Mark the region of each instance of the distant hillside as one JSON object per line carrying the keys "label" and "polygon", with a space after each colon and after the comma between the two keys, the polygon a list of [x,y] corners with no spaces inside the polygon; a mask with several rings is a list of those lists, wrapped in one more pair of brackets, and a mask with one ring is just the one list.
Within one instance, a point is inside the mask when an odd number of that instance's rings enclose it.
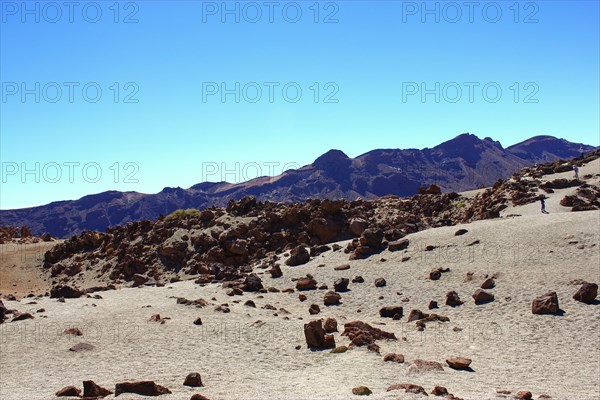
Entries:
{"label": "distant hillside", "polygon": [[581,145],[586,152],[595,148],[548,136],[537,136],[504,149],[500,143],[489,138],[481,139],[471,134],[462,134],[431,149],[384,149],[374,150],[352,159],[339,150],[331,150],[318,158],[313,163],[294,170],[289,170],[273,178],[262,177],[238,184],[203,182],[186,189],[169,187],[156,194],[112,191],[86,196],[78,200],[54,202],[40,207],[0,211],[0,225],[28,226],[36,236],[47,232],[56,237],[68,237],[84,230],[104,231],[108,227],[143,219],[155,219],[161,214],[166,215],[179,208],[204,208],[215,205],[224,206],[229,201],[251,195],[262,201],[266,200],[283,202],[302,201],[307,198],[354,199],[360,198],[369,199],[390,194],[408,196],[415,194],[419,187],[435,183],[445,191],[462,191],[490,185],[500,178],[504,178],[524,167],[537,163],[577,157]]}

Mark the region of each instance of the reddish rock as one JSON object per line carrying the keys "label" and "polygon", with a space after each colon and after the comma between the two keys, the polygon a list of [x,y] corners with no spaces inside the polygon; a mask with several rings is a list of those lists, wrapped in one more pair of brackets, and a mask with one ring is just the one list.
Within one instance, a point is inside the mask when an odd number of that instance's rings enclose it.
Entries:
{"label": "reddish rock", "polygon": [[338,278],[334,283],[334,290],[337,292],[344,292],[348,291],[349,278]]}
{"label": "reddish rock", "polygon": [[259,291],[264,288],[261,279],[255,274],[251,274],[246,277],[244,281],[244,291],[249,292],[255,292]]}
{"label": "reddish rock", "polygon": [[327,335],[322,325],[322,320],[314,320],[304,325],[304,333],[308,348],[315,349],[335,348],[335,342],[333,339],[333,335]]}
{"label": "reddish rock", "polygon": [[78,298],[84,295],[84,292],[76,288],[64,285],[60,285],[52,288],[50,292],[50,298]]}
{"label": "reddish rock", "polygon": [[438,304],[437,301],[433,301],[432,299],[428,305],[428,309],[436,309],[438,308]]}
{"label": "reddish rock", "polygon": [[377,278],[374,283],[376,287],[385,287],[387,284],[386,280],[383,278]]}
{"label": "reddish rock", "polygon": [[290,256],[286,263],[289,266],[296,266],[300,265],[305,264],[310,260],[310,255],[307,249],[304,246],[300,245],[290,251]]}
{"label": "reddish rock", "polygon": [[317,286],[317,282],[311,277],[308,277],[304,278],[299,278],[296,284],[296,289],[300,291],[316,290]]}
{"label": "reddish rock", "polygon": [[28,313],[19,313],[21,314],[16,314],[11,321],[12,322],[20,321],[28,319],[32,319],[34,318],[32,314]]}
{"label": "reddish rock", "polygon": [[60,390],[55,393],[56,397],[81,397],[82,393],[81,390],[73,386],[67,386]]}
{"label": "reddish rock", "polygon": [[78,343],[71,347],[69,350],[74,352],[87,351],[93,350],[95,347],[94,345],[87,343],[85,343],[81,342],[83,343]]}
{"label": "reddish rock", "polygon": [[374,343],[376,340],[387,339],[397,340],[396,336],[392,333],[383,331],[377,328],[375,328],[361,321],[354,321],[344,324],[344,330],[341,336],[347,336],[355,346],[365,346]]}
{"label": "reddish rock", "polygon": [[558,314],[559,310],[559,306],[557,294],[556,292],[549,292],[545,294],[534,299],[532,303],[532,314]]}
{"label": "reddish rock", "polygon": [[410,362],[409,373],[412,371],[420,373],[434,371],[443,371],[443,367],[439,362],[433,361],[428,361],[417,359]]}
{"label": "reddish rock", "polygon": [[326,333],[331,333],[336,332],[338,331],[337,324],[337,320],[334,318],[327,318],[325,321],[324,325],[324,329]]}
{"label": "reddish rock", "polygon": [[100,398],[105,397],[113,393],[113,392],[98,385],[94,381],[88,380],[90,381],[83,381],[83,398]]}
{"label": "reddish rock", "polygon": [[63,333],[69,335],[81,336],[83,335],[80,329],[76,328],[68,328],[70,329],[66,329]]}
{"label": "reddish rock", "polygon": [[407,322],[410,322],[420,320],[425,318],[426,316],[426,314],[425,314],[419,310],[415,309],[412,309],[409,315]]}
{"label": "reddish rock", "polygon": [[190,400],[211,400],[206,397],[202,395],[198,394],[194,394],[191,398]]}
{"label": "reddish rock", "polygon": [[532,398],[532,393],[528,391],[520,391],[515,394],[515,399],[522,400],[531,400]]}
{"label": "reddish rock", "polygon": [[350,269],[350,265],[348,264],[344,264],[339,266],[334,267],[334,270],[339,271],[347,270]]}
{"label": "reddish rock", "polygon": [[586,304],[592,304],[596,298],[598,293],[598,284],[592,283],[584,282],[578,291],[573,295],[573,299]]}
{"label": "reddish rock", "polygon": [[449,394],[449,393],[445,387],[439,386],[435,386],[431,393],[432,394],[436,396],[445,396]]}
{"label": "reddish rock", "polygon": [[351,233],[356,236],[360,236],[368,227],[369,225],[368,221],[365,220],[361,218],[354,218],[350,220],[349,224],[349,228]]}
{"label": "reddish rock", "polygon": [[309,308],[309,314],[314,315],[319,314],[320,312],[320,308],[319,306],[315,304],[311,304],[311,306]]}
{"label": "reddish rock", "polygon": [[430,272],[429,277],[430,280],[439,280],[441,277],[441,273],[439,269],[435,269]]}
{"label": "reddish rock", "polygon": [[201,379],[201,375],[199,373],[195,372],[193,373],[188,374],[184,381],[183,385],[185,386],[194,387],[200,387],[204,386]]}
{"label": "reddish rock", "polygon": [[278,264],[275,264],[269,271],[270,275],[271,273],[272,278],[279,278],[283,276],[282,270]]}
{"label": "reddish rock", "polygon": [[138,394],[144,396],[156,396],[173,393],[170,390],[152,381],[137,381],[135,382],[127,382],[117,383],[115,387],[115,398],[121,394],[126,393],[131,393]]}
{"label": "reddish rock", "polygon": [[465,234],[469,231],[466,229],[460,229],[456,231],[454,235],[456,236],[460,236]]}
{"label": "reddish rock", "polygon": [[401,306],[385,306],[387,307],[382,307],[379,311],[380,317],[385,318],[391,318],[398,319],[402,317],[403,315],[403,307]]}
{"label": "reddish rock", "polygon": [[298,296],[300,301],[303,302],[307,300],[307,296],[303,294],[299,294],[299,296]]}
{"label": "reddish rock", "polygon": [[393,353],[389,353],[384,356],[384,360],[385,362],[389,362],[404,363],[404,356],[401,354]]}
{"label": "reddish rock", "polygon": [[495,287],[495,281],[493,277],[490,277],[485,280],[480,287],[482,288],[480,289],[491,289]]}
{"label": "reddish rock", "polygon": [[423,394],[427,396],[427,393],[424,388],[418,385],[412,384],[408,384],[404,383],[406,384],[400,384],[392,385],[387,388],[387,391],[400,390],[404,389],[406,393]]}
{"label": "reddish rock", "polygon": [[409,245],[409,239],[402,239],[388,243],[388,250],[392,252],[405,250]]}
{"label": "reddish rock", "polygon": [[454,307],[462,305],[464,302],[459,299],[458,293],[454,291],[451,291],[446,294],[446,305],[448,305]]}
{"label": "reddish rock", "polygon": [[477,289],[473,295],[472,296],[474,300],[476,305],[479,305],[488,303],[494,301],[495,299],[494,295],[481,289]]}
{"label": "reddish rock", "polygon": [[340,303],[341,296],[337,293],[332,291],[328,291],[324,296],[324,305],[326,306],[339,305]]}
{"label": "reddish rock", "polygon": [[472,361],[471,359],[463,357],[451,357],[446,360],[447,364],[452,368],[454,369],[461,370],[468,369]]}

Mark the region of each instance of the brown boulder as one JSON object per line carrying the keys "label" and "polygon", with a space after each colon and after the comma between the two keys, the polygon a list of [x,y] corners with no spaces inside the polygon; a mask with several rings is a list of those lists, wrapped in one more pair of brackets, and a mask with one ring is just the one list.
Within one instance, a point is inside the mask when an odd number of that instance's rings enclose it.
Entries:
{"label": "brown boulder", "polygon": [[198,394],[194,394],[191,398],[190,400],[209,400],[208,398],[202,395]]}
{"label": "brown boulder", "polygon": [[383,278],[377,278],[374,283],[376,287],[385,287],[387,284],[386,280]]}
{"label": "brown boulder", "polygon": [[462,305],[464,302],[460,300],[460,298],[457,293],[458,292],[452,291],[451,291],[446,294],[446,305],[448,305],[454,307]]}
{"label": "brown boulder", "polygon": [[414,372],[420,373],[434,371],[443,371],[443,367],[439,362],[433,361],[428,361],[417,359],[409,363],[410,364],[409,373]]}
{"label": "brown boulder", "polygon": [[401,354],[394,353],[390,353],[385,355],[383,360],[386,362],[393,362],[400,363],[404,363],[404,356]]}
{"label": "brown boulder", "polygon": [[427,315],[417,309],[412,309],[409,315],[407,322],[410,322],[420,320],[425,318],[426,316]]}
{"label": "brown boulder", "polygon": [[383,331],[377,328],[375,328],[361,321],[354,321],[344,324],[344,330],[341,336],[347,336],[355,346],[362,346],[372,344],[377,340],[386,339],[397,340],[396,336],[392,333]]}
{"label": "brown boulder", "polygon": [[436,396],[445,396],[449,394],[448,390],[444,387],[440,386],[435,386],[431,393],[432,394]]}
{"label": "brown boulder", "polygon": [[390,242],[388,246],[388,250],[392,252],[399,251],[406,249],[409,245],[409,239],[401,239],[396,241]]}
{"label": "brown boulder", "polygon": [[439,280],[441,277],[441,273],[439,269],[433,269],[429,274],[429,279],[432,280]]}
{"label": "brown boulder", "polygon": [[365,246],[372,249],[378,249],[382,247],[382,242],[384,237],[384,233],[381,229],[369,228],[362,232],[360,238],[360,242],[361,246]]}
{"label": "brown boulder", "polygon": [[69,350],[74,352],[87,351],[93,350],[95,347],[94,345],[87,343],[81,342],[83,343],[78,343],[71,347]]}
{"label": "brown boulder", "polygon": [[359,386],[352,389],[352,393],[355,395],[368,395],[372,394],[372,392],[368,387],[364,386]]}
{"label": "brown boulder", "polygon": [[69,328],[64,331],[63,334],[79,336],[82,336],[83,334],[80,329],[76,328]]}
{"label": "brown boulder", "polygon": [[354,218],[350,220],[349,224],[349,228],[351,233],[356,236],[360,236],[368,227],[369,225],[368,221],[365,220],[361,218]]}
{"label": "brown boulder", "polygon": [[117,383],[115,387],[115,398],[121,394],[126,393],[131,393],[138,394],[144,396],[156,396],[173,393],[170,390],[152,381],[138,381],[136,382],[127,382]]}
{"label": "brown boulder", "polygon": [[316,290],[317,286],[317,281],[315,280],[311,277],[308,277],[304,278],[299,278],[296,284],[296,289],[300,291]]}
{"label": "brown boulder", "polygon": [[549,292],[534,299],[532,303],[532,313],[541,315],[548,314],[559,314],[559,304],[557,294],[556,292]]}
{"label": "brown boulder", "polygon": [[401,306],[385,306],[387,307],[382,307],[379,311],[380,317],[385,318],[391,318],[398,319],[402,317],[403,315],[403,307]]}
{"label": "brown boulder", "polygon": [[84,292],[76,288],[64,285],[59,285],[52,288],[50,292],[50,298],[78,298],[84,295]]}
{"label": "brown boulder", "polygon": [[598,284],[592,283],[584,282],[578,291],[573,295],[573,299],[586,304],[592,304],[596,298],[598,293]]}
{"label": "brown boulder", "polygon": [[320,313],[320,309],[318,305],[314,304],[310,304],[312,305],[309,308],[309,314],[314,315],[315,315]]}
{"label": "brown boulder", "polygon": [[308,348],[315,349],[335,348],[335,342],[333,336],[326,334],[323,328],[322,323],[324,321],[320,320],[314,320],[304,325],[304,333]]}
{"label": "brown boulder", "polygon": [[264,288],[261,279],[255,274],[251,274],[246,277],[244,281],[244,290],[248,292],[256,292]]}
{"label": "brown boulder", "polygon": [[305,264],[310,260],[310,255],[307,249],[304,246],[300,245],[291,250],[289,259],[286,261],[286,265],[291,266],[296,266],[300,265]]}
{"label": "brown boulder", "polygon": [[20,321],[28,319],[32,319],[35,317],[29,313],[19,313],[21,314],[16,314],[11,321],[12,322]]}
{"label": "brown boulder", "polygon": [[325,321],[324,325],[324,329],[326,333],[331,333],[336,332],[338,331],[337,326],[337,320],[334,318],[327,318]]}
{"label": "brown boulder", "polygon": [[337,292],[344,292],[348,291],[349,279],[347,278],[338,278],[334,283],[334,290]]}
{"label": "brown boulder", "polygon": [[60,390],[55,393],[56,398],[57,397],[81,397],[82,393],[81,390],[73,386],[67,386]]}
{"label": "brown boulder", "polygon": [[204,386],[201,379],[201,374],[195,372],[193,373],[188,374],[184,381],[183,385],[185,386],[194,387],[200,387]]}
{"label": "brown boulder", "polygon": [[532,393],[528,391],[520,391],[515,394],[515,399],[522,400],[531,400],[532,398]]}
{"label": "brown boulder", "polygon": [[399,390],[404,389],[406,393],[423,394],[427,396],[427,393],[423,387],[418,385],[412,384],[395,384],[397,385],[392,385],[387,388],[387,391]]}
{"label": "brown boulder", "polygon": [[480,287],[482,289],[491,289],[495,287],[495,281],[493,277],[490,277],[485,280]]}
{"label": "brown boulder", "polygon": [[328,291],[324,296],[324,305],[329,306],[335,305],[339,305],[340,303],[341,296],[337,293],[332,291]]}
{"label": "brown boulder", "polygon": [[463,357],[451,357],[446,360],[446,361],[450,368],[461,370],[468,369],[472,361],[471,359]]}
{"label": "brown boulder", "polygon": [[100,398],[105,397],[113,393],[113,392],[98,385],[94,381],[88,380],[90,381],[83,381],[83,398]]}
{"label": "brown boulder", "polygon": [[472,296],[474,300],[476,305],[479,305],[488,303],[494,301],[495,299],[494,295],[485,291],[481,289],[477,289],[473,295]]}
{"label": "brown boulder", "polygon": [[282,270],[278,264],[276,264],[272,266],[272,267],[269,271],[270,275],[271,273],[272,278],[279,278],[283,276]]}

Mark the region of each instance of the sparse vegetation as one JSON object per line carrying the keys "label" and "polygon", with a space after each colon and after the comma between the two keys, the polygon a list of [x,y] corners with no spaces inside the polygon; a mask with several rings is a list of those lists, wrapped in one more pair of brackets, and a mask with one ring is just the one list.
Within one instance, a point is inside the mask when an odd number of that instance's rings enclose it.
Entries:
{"label": "sparse vegetation", "polygon": [[173,212],[166,217],[165,220],[181,220],[200,215],[200,211],[197,209],[191,208],[189,209],[179,209]]}

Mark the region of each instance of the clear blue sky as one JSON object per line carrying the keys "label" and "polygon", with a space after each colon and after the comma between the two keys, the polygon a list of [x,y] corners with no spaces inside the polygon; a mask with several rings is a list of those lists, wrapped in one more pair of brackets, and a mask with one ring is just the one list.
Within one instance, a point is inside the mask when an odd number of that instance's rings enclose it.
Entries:
{"label": "clear blue sky", "polygon": [[[334,147],[353,157],[376,148],[428,148],[464,132],[493,137],[506,146],[535,135],[546,134],[599,146],[599,2],[591,1],[503,2],[482,2],[473,10],[463,2],[426,2],[434,14],[427,14],[422,2],[380,1],[301,2],[278,1],[272,8],[264,2],[227,2],[228,14],[223,2],[177,1],[100,2],[82,2],[72,10],[63,2],[26,2],[1,1],[1,147],[2,175],[0,209],[33,206],[113,189],[155,193],[167,186],[188,187],[203,180],[237,181],[307,163]],[[229,92],[221,101],[221,82]],[[422,99],[422,88],[433,90]],[[240,100],[235,102],[237,81]]]}

